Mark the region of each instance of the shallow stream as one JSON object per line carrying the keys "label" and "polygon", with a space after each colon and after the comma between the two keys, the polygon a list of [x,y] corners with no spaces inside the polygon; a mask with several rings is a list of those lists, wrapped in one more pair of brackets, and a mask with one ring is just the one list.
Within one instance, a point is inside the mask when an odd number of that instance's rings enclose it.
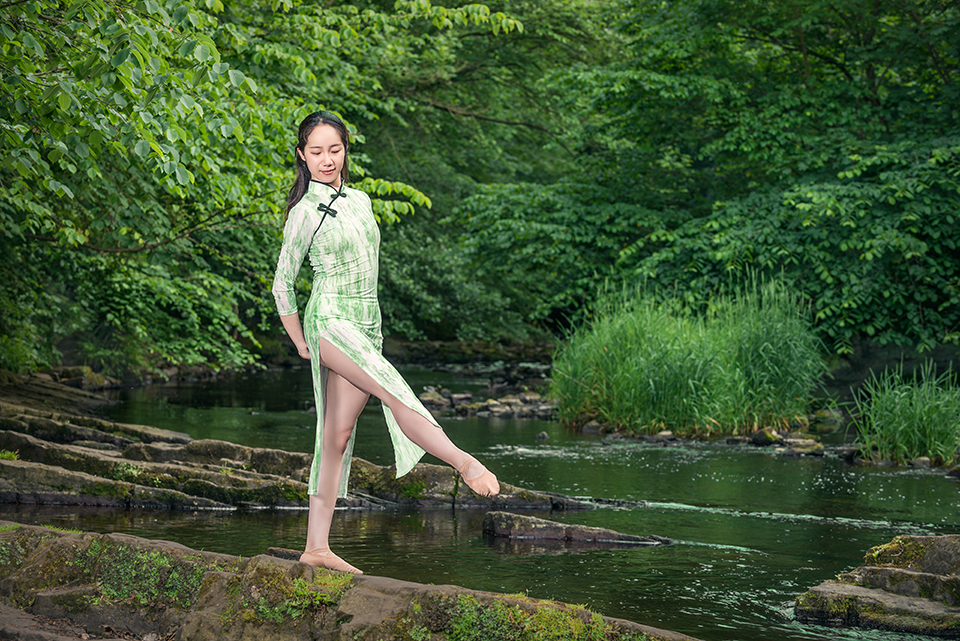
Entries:
{"label": "shallow stream", "polygon": [[[856,467],[833,457],[792,459],[778,456],[772,449],[704,443],[665,446],[629,443],[604,444],[603,439],[573,433],[554,423],[537,420],[440,419],[453,440],[485,462],[501,479],[515,485],[576,495],[647,502],[645,508],[531,514],[558,521],[605,527],[632,534],[665,536],[678,542],[674,546],[623,550],[590,550],[513,548],[481,536],[482,511],[414,510],[339,511],[333,525],[332,542],[340,555],[368,573],[423,583],[447,584],[581,604],[602,613],[688,634],[703,640],[778,641],[818,639],[925,640],[920,636],[800,626],[792,619],[793,599],[808,588],[858,566],[866,550],[899,534],[960,533],[960,485],[940,470]],[[216,438],[252,446],[311,451],[315,418],[306,411],[312,395],[308,370],[290,370],[234,377],[218,381],[157,385],[120,392],[120,403],[105,410],[113,419],[183,431],[196,438]],[[302,548],[306,512],[228,513],[133,512],[0,506],[0,518],[177,541],[194,548],[252,557],[270,546]],[[392,452],[378,404],[370,404],[361,416],[355,454],[382,465],[392,464]],[[403,372],[416,391],[427,384],[474,391],[486,386],[486,379],[466,379],[443,373],[409,369]],[[534,439],[543,430],[550,436],[545,442]]]}

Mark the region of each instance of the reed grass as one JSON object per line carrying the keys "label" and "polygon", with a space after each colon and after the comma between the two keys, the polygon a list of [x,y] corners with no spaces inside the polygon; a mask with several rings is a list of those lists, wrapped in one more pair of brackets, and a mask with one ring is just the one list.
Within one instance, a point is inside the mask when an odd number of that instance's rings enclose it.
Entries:
{"label": "reed grass", "polygon": [[857,432],[857,441],[863,456],[869,460],[890,460],[896,463],[904,463],[923,456],[930,457],[935,464],[945,464],[956,460],[960,449],[960,392],[954,375],[949,371],[936,376],[933,362],[928,360],[908,377],[904,375],[902,364],[896,368],[885,370],[882,375],[869,378],[854,397],[857,416],[854,425]]}
{"label": "reed grass", "polygon": [[661,300],[640,288],[619,295],[604,302],[592,322],[579,328],[555,354],[551,394],[558,399],[560,420],[576,426],[594,418],[607,425],[637,433],[652,433],[667,428],[682,436],[707,436],[718,433],[737,434],[765,426],[785,425],[796,420],[804,420],[813,389],[827,368],[820,356],[821,346],[812,329],[803,300],[779,281],[760,282],[756,279],[714,299],[704,313],[693,314],[676,299]]}

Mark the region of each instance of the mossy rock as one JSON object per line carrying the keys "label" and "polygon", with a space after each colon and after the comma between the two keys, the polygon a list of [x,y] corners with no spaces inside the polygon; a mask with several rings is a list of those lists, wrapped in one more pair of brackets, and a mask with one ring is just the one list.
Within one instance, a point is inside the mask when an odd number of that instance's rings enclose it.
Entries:
{"label": "mossy rock", "polygon": [[0,521],[0,558],[0,594],[28,612],[52,618],[65,618],[98,634],[105,624],[141,636],[152,634],[201,641],[292,641],[302,639],[340,638],[358,641],[380,639],[442,639],[458,637],[514,639],[542,638],[668,641],[696,641],[689,637],[625,621],[605,618],[582,607],[512,595],[479,592],[453,586],[423,585],[381,577],[360,576],[312,568],[299,562],[260,555],[248,559],[190,549],[177,544],[118,534],[68,533]]}
{"label": "mossy rock", "polygon": [[888,543],[871,548],[865,553],[864,561],[865,565],[889,566],[942,575],[960,574],[960,535],[930,536],[918,536],[905,535],[896,537]]}
{"label": "mossy rock", "polygon": [[865,564],[848,573],[840,575],[836,581],[827,581],[797,597],[795,613],[800,622],[832,626],[855,626],[921,634],[960,638],[960,575],[960,535],[930,536],[916,536],[904,535],[868,550],[864,558]]}

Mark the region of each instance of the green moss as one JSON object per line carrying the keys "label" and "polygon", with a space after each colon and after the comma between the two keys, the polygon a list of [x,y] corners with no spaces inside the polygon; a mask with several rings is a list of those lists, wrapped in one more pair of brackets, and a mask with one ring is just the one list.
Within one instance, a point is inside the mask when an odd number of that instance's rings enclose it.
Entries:
{"label": "green moss", "polygon": [[116,500],[127,500],[131,495],[131,487],[114,483],[96,483],[94,484],[85,486],[79,489],[79,493],[94,496],[100,496]]}
{"label": "green moss", "polygon": [[23,561],[26,555],[27,550],[19,539],[0,541],[0,569],[4,570],[4,575],[19,566]]}
{"label": "green moss", "polygon": [[538,499],[537,495],[527,490],[522,490],[516,493],[516,497],[521,500],[531,503],[536,502]]}
{"label": "green moss", "polygon": [[161,550],[153,550],[121,545],[106,545],[94,540],[87,548],[78,551],[71,563],[81,568],[97,580],[99,603],[125,603],[140,606],[189,608],[195,603],[204,573],[210,568],[200,555],[179,555]]}
{"label": "green moss", "polygon": [[614,636],[633,641],[647,639],[647,635],[619,633],[599,615],[578,606],[571,606],[550,601],[540,601],[524,597],[521,602],[514,598],[486,600],[482,602],[475,596],[462,594],[455,598],[441,597],[429,599],[424,603],[415,600],[409,611],[398,619],[390,632],[392,638],[408,641],[422,641],[439,635],[450,641],[603,641]]}
{"label": "green moss", "polygon": [[868,565],[908,568],[920,562],[926,553],[927,546],[912,536],[897,536],[891,542],[871,548],[867,551],[864,561]]}
{"label": "green moss", "polygon": [[0,460],[19,460],[19,455],[18,451],[0,450]]}
{"label": "green moss", "polygon": [[144,468],[137,465],[125,462],[119,462],[114,467],[112,473],[112,477],[114,480],[135,483],[145,471]]}
{"label": "green moss", "polygon": [[290,580],[284,566],[266,561],[256,566],[245,579],[233,576],[226,590],[228,602],[220,617],[221,623],[228,627],[231,621],[236,620],[251,623],[268,623],[279,624],[310,616],[322,616],[327,606],[336,605],[352,584],[353,574],[316,570],[311,581],[300,578]]}
{"label": "green moss", "polygon": [[423,497],[426,486],[425,482],[419,481],[406,484],[401,487],[401,495],[411,499],[418,499]]}
{"label": "green moss", "polygon": [[20,528],[22,525],[18,523],[11,523],[9,524],[0,526],[0,533],[14,530]]}
{"label": "green moss", "polygon": [[81,532],[80,530],[50,525],[43,526],[44,528],[60,532],[67,533],[80,534]]}
{"label": "green moss", "polygon": [[309,501],[309,497],[305,486],[301,488],[290,484],[284,483],[279,486],[283,497],[286,501],[290,502],[305,503]]}

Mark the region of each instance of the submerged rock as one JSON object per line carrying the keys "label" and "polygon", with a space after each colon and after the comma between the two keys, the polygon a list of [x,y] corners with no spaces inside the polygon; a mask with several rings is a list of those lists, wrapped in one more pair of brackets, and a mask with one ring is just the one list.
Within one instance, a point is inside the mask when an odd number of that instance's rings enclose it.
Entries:
{"label": "submerged rock", "polygon": [[0,636],[9,639],[63,639],[40,632],[41,621],[64,620],[66,624],[99,638],[106,628],[119,638],[165,638],[232,641],[249,640],[266,641],[344,639],[359,641],[404,638],[447,639],[468,624],[481,638],[566,638],[635,639],[643,635],[650,641],[696,641],[691,637],[619,619],[603,617],[580,606],[466,589],[450,585],[425,585],[376,576],[358,576],[314,568],[298,562],[261,554],[250,558],[193,550],[178,544],[118,534],[67,533],[0,520]]}
{"label": "submerged rock", "polygon": [[960,535],[940,536],[898,536],[889,543],[872,548],[866,553],[863,565],[848,573],[839,575],[836,580],[829,580],[801,595],[796,599],[795,614],[799,622],[837,627],[852,626],[955,638],[960,637]]}
{"label": "submerged rock", "polygon": [[642,536],[626,534],[603,528],[572,524],[565,524],[529,516],[520,515],[501,511],[486,512],[483,523],[483,530],[485,534],[509,539],[513,541],[559,541],[579,548],[588,547],[602,547],[606,548],[627,547],[643,547],[669,545],[673,543],[670,539],[657,536]]}

